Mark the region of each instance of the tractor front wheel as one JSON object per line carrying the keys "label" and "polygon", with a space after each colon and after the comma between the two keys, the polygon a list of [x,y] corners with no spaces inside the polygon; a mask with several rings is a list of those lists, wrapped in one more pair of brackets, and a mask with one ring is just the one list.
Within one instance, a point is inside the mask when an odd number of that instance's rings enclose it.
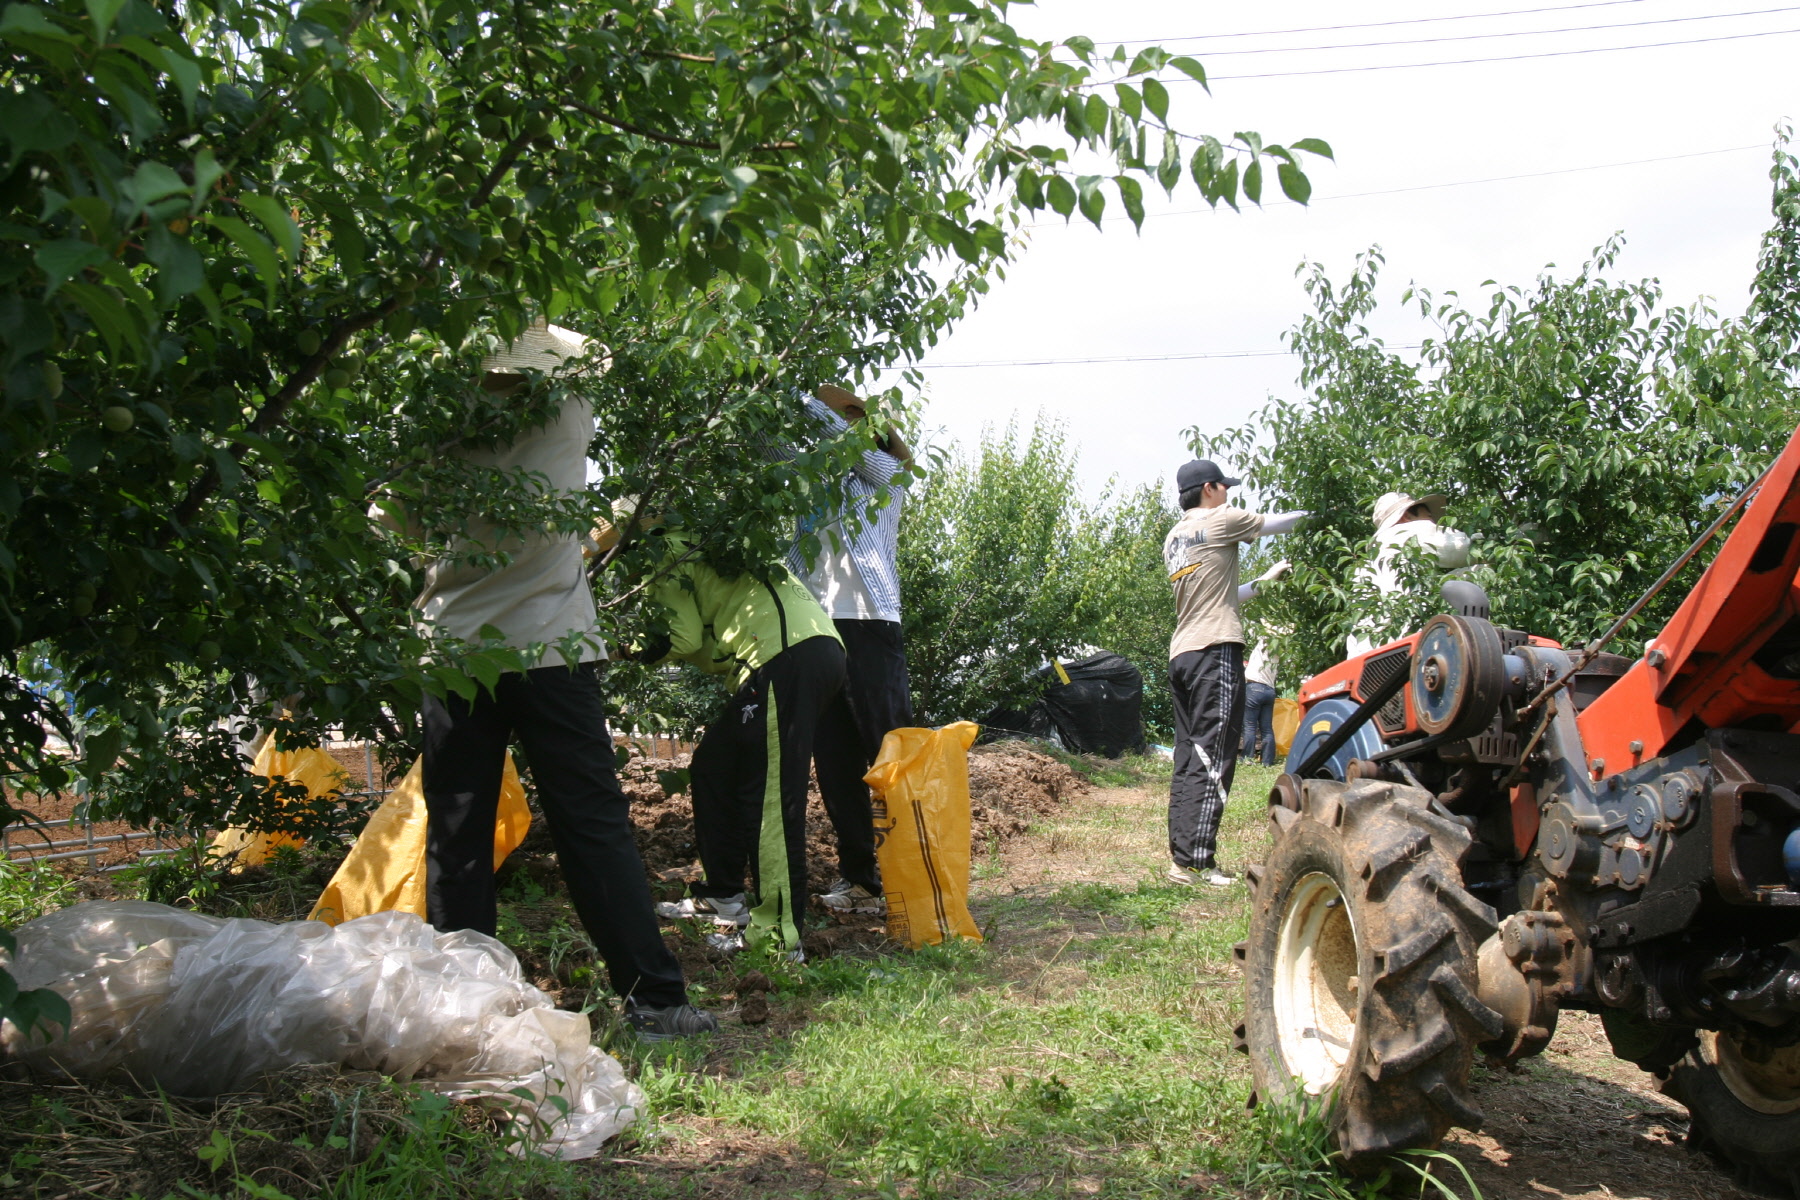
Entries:
{"label": "tractor front wheel", "polygon": [[1457,865],[1471,835],[1423,790],[1370,780],[1305,780],[1298,810],[1271,809],[1276,841],[1256,881],[1250,936],[1244,947],[1247,1017],[1241,1032],[1260,1099],[1279,1101],[1319,1099],[1332,1124],[1335,1146],[1351,1170],[1373,1170],[1396,1151],[1435,1147],[1453,1124],[1475,1129],[1482,1118],[1466,1087],[1477,1045],[1500,1035],[1500,1017],[1477,998],[1477,948],[1495,930],[1495,913],[1464,889]]}

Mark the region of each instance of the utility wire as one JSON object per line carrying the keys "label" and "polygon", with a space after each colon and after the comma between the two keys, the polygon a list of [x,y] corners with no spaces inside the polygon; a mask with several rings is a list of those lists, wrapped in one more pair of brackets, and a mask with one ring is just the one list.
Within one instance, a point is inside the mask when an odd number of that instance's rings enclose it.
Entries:
{"label": "utility wire", "polygon": [[[1308,202],[1308,207],[1324,202],[1381,196],[1556,176],[1768,149],[1765,144],[1753,144],[1741,146],[1680,154],[1556,169],[1545,171],[1424,184],[1346,194],[1314,197]],[[1160,217],[1213,213],[1216,209],[1205,207],[1145,213],[1145,220]],[[1078,223],[1059,220],[1036,222],[1025,225],[1027,229],[1068,227]],[[1287,200],[1274,200],[1260,206],[1264,208],[1297,204]],[[1103,222],[1129,221],[1129,216],[1103,217]]]}
{"label": "utility wire", "polygon": [[1432,44],[1503,38],[1543,36],[1558,34],[1632,28],[1709,20],[1726,19],[1800,11],[1800,6],[1787,6],[1778,8],[1663,18],[1641,21],[1543,29],[1520,30],[1410,39],[1293,47],[1269,47],[1204,51],[1207,58],[1274,53],[1293,53]]}
{"label": "utility wire", "polygon": [[[1622,46],[1613,46],[1456,60],[1389,64],[1233,75],[1208,75],[1207,82],[1312,76],[1459,65],[1472,65],[1702,44],[1800,33],[1800,29],[1789,29]],[[1189,77],[1184,75],[1159,81],[1165,83],[1196,82]]]}
{"label": "utility wire", "polygon": [[1215,34],[1185,35],[1160,39],[1092,39],[1096,42],[1110,42],[1128,44],[1160,44],[1182,41],[1217,40],[1390,27],[1453,21],[1472,20],[1570,11],[1642,2],[1642,0],[1594,0],[1587,3],[1485,13],[1477,13],[1391,20],[1378,22]]}
{"label": "utility wire", "polygon": [[[1268,350],[1205,352],[1155,355],[1127,355],[1078,358],[1058,358],[1015,360],[1001,360],[914,364],[915,369],[946,369],[1001,368],[1149,362],[1288,357],[1298,353],[1292,349]],[[1383,347],[1392,350],[1420,349],[1420,343]]]}

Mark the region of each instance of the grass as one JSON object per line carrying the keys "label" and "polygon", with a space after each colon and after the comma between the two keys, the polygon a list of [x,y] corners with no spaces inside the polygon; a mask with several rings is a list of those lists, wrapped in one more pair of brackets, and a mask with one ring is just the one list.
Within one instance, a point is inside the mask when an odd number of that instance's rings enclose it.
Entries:
{"label": "grass", "polygon": [[[1349,1182],[1333,1171],[1318,1114],[1247,1108],[1248,1066],[1229,1046],[1242,989],[1229,952],[1246,930],[1247,889],[1189,889],[1164,882],[1167,762],[1149,758],[1110,764],[1082,762],[1101,789],[997,854],[978,860],[973,908],[989,939],[900,953],[849,953],[797,966],[760,957],[715,964],[686,954],[697,1001],[728,1013],[722,1037],[645,1050],[601,1020],[601,1038],[646,1088],[651,1114],[604,1162],[566,1165],[510,1156],[493,1130],[465,1113],[379,1082],[358,1083],[387,1115],[378,1140],[330,1149],[331,1132],[245,1116],[194,1125],[176,1195],[394,1197],[403,1195],[669,1197],[723,1194],[774,1200],[795,1196],[874,1197],[1284,1197],[1354,1200],[1389,1185],[1419,1195],[1425,1180]],[[597,1005],[590,952],[559,889],[520,873],[505,880],[502,933],[534,978],[559,990],[565,1007]],[[318,863],[295,853],[204,898],[208,908],[267,917],[314,894]],[[1221,836],[1221,863],[1234,871],[1260,856],[1270,769],[1241,767]],[[88,1111],[61,1099],[68,1120],[34,1117],[47,1133],[26,1135],[24,1152],[48,1162]],[[737,1022],[738,980],[754,967],[772,980],[767,1025]],[[268,1165],[264,1132],[317,1170]]]}

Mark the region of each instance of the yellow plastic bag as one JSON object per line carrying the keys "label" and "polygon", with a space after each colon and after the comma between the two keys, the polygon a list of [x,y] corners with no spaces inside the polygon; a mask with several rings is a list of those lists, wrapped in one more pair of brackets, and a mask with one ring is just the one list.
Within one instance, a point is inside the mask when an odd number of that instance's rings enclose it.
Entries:
{"label": "yellow plastic bag", "polygon": [[[372,816],[342,864],[324,890],[309,918],[331,925],[378,912],[393,910],[410,912],[426,919],[426,849],[427,809],[424,801],[420,758]],[[494,839],[494,869],[525,839],[531,820],[523,788],[510,754],[505,761]]]}
{"label": "yellow plastic bag", "polygon": [[[252,766],[253,773],[271,779],[282,779],[303,785],[311,796],[318,797],[343,791],[347,776],[342,764],[321,748],[308,748],[286,752],[277,751],[272,736],[264,744]],[[266,862],[276,847],[285,845],[299,848],[305,840],[288,833],[252,833],[240,826],[231,826],[216,834],[210,846],[214,856],[230,859],[232,873]]]}
{"label": "yellow plastic bag", "polygon": [[1272,723],[1278,756],[1285,760],[1298,729],[1300,718],[1300,708],[1297,699],[1286,697],[1278,697],[1274,702],[1273,718]]}
{"label": "yellow plastic bag", "polygon": [[955,936],[981,940],[981,934],[967,908],[971,847],[971,826],[967,754],[980,729],[972,722],[957,722],[941,729],[903,728],[886,733],[878,758],[864,779],[874,790],[874,809],[878,859],[886,897],[888,934],[911,948]]}

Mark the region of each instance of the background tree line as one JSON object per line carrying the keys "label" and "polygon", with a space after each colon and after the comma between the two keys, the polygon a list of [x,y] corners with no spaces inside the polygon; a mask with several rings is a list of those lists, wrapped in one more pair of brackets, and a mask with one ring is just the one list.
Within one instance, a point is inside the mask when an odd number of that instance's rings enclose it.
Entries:
{"label": "background tree line", "polygon": [[[1273,550],[1298,564],[1294,574],[1258,601],[1281,654],[1286,686],[1341,659],[1345,635],[1371,613],[1390,637],[1410,632],[1436,610],[1442,572],[1422,554],[1403,564],[1404,594],[1383,603],[1356,573],[1373,556],[1371,502],[1390,490],[1449,495],[1447,523],[1470,533],[1475,561],[1466,573],[1489,591],[1496,621],[1581,646],[1602,633],[1771,461],[1800,423],[1800,180],[1783,130],[1772,157],[1773,223],[1764,239],[1745,316],[1721,319],[1710,307],[1668,307],[1656,280],[1625,282],[1611,277],[1623,238],[1613,237],[1571,278],[1545,274],[1529,287],[1496,285],[1483,297],[1437,296],[1415,284],[1403,295],[1427,328],[1415,362],[1390,351],[1369,329],[1382,260],[1378,249],[1361,257],[1348,279],[1334,283],[1317,264],[1302,270],[1313,310],[1288,337],[1301,360],[1302,401],[1271,400],[1252,422],[1227,432],[1188,431],[1195,452],[1220,459],[1245,476],[1251,501],[1272,510],[1306,509],[1315,515]],[[1609,648],[1629,655],[1665,623],[1718,546],[1716,541]]]}

